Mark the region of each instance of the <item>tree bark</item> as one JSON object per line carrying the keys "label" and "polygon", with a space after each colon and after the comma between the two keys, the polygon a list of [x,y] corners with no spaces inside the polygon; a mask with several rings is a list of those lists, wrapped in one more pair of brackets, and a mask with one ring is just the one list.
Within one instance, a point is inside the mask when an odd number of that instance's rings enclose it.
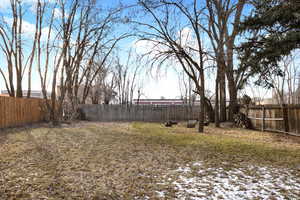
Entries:
{"label": "tree bark", "polygon": [[234,121],[233,117],[238,111],[238,106],[237,97],[238,89],[235,80],[234,76],[233,63],[233,52],[234,46],[232,38],[231,40],[229,40],[226,46],[227,46],[227,61],[226,74],[228,82],[228,87],[230,99],[229,107],[229,111],[228,120],[230,121]]}
{"label": "tree bark", "polygon": [[219,70],[217,70],[216,82],[215,85],[216,83],[215,90],[215,125],[216,127],[220,127],[219,112]]}
{"label": "tree bark", "polygon": [[219,82],[219,88],[220,110],[220,122],[222,122],[226,121],[226,89],[225,72],[225,68],[224,63],[220,63],[220,67]]}
{"label": "tree bark", "polygon": [[21,77],[20,79],[21,75],[18,75],[17,78],[17,90],[16,97],[22,98],[23,97],[22,86],[22,81]]}
{"label": "tree bark", "polygon": [[199,73],[200,73],[200,79],[201,83],[200,92],[200,105],[199,122],[198,131],[199,133],[203,133],[204,131],[204,124],[205,108],[205,92],[204,77],[204,73],[202,68]]}
{"label": "tree bark", "polygon": [[233,121],[234,119],[234,114],[238,113],[238,109],[237,94],[237,89],[235,83],[230,79],[228,79],[228,86],[230,99],[229,108],[229,116],[228,114],[229,121]]}

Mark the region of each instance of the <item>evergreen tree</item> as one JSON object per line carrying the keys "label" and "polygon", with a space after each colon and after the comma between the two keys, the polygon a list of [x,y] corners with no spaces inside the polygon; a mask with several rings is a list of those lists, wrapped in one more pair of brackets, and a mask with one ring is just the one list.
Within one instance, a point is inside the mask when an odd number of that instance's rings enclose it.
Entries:
{"label": "evergreen tree", "polygon": [[250,66],[250,73],[255,74],[259,74],[259,79],[255,83],[268,87],[273,87],[269,79],[271,74],[282,75],[279,67],[279,63],[284,56],[291,54],[292,51],[300,47],[300,0],[254,0],[253,2],[254,8],[250,17],[246,18],[239,30],[243,31],[248,36],[247,41],[238,48],[241,65]]}

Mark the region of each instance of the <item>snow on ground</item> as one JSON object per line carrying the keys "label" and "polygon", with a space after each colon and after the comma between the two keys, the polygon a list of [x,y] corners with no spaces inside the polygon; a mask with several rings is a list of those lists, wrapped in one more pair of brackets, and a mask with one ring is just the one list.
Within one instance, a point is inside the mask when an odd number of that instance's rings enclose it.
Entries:
{"label": "snow on ground", "polygon": [[[165,182],[159,183],[163,185],[168,184],[172,184],[176,192],[176,199],[180,200],[189,199],[197,200],[216,199],[238,200],[251,199],[274,199],[278,200],[285,199],[300,199],[300,177],[291,171],[291,170],[267,167],[252,166],[240,168],[228,169],[220,167],[218,168],[206,168],[200,161],[192,165],[188,165],[184,167],[180,167],[164,177]],[[157,191],[158,198],[164,198],[167,191]]]}

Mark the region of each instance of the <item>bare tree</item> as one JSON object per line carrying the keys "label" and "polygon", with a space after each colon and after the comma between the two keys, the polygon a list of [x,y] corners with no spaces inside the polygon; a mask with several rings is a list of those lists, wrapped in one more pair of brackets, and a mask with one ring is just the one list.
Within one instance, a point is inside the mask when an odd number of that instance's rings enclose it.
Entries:
{"label": "bare tree", "polygon": [[[47,112],[49,112],[49,120],[56,124],[59,120],[59,115],[57,102],[57,95],[56,91],[57,81],[57,75],[62,62],[62,56],[58,48],[59,44],[58,36],[59,30],[54,31],[54,21],[55,9],[57,6],[57,2],[52,5],[41,0],[37,0],[36,12],[39,17],[36,18],[37,22],[37,35],[35,43],[36,49],[36,63],[40,80],[41,87],[44,99],[45,99]],[[50,101],[48,101],[48,94],[47,90],[49,81],[51,81],[51,92]],[[43,32],[42,28],[46,23],[48,27],[48,32]],[[49,21],[45,20],[46,17],[50,19]],[[47,38],[44,40],[40,39],[43,37]],[[45,58],[44,62],[41,61]],[[51,56],[54,59],[50,59]],[[47,12],[49,14],[46,16]]]}
{"label": "bare tree", "polygon": [[[23,97],[23,93],[22,89],[23,79],[25,71],[28,70],[28,90],[27,97],[30,97],[31,89],[31,74],[36,48],[36,44],[38,40],[38,28],[40,25],[40,18],[42,18],[42,12],[36,12],[35,29],[34,39],[28,39],[32,36],[24,36],[23,23],[24,10],[23,9],[24,5],[23,1],[15,0],[10,0],[10,7],[12,15],[12,19],[8,18],[2,18],[0,25],[0,47],[6,61],[7,67],[0,67],[0,73],[5,83],[6,88],[8,92],[11,97]],[[30,53],[26,53],[25,49],[29,49],[28,48],[25,43],[29,40],[32,43],[28,45],[32,47]],[[37,2],[41,5],[41,0]]]}
{"label": "bare tree", "polygon": [[216,113],[218,113],[218,107],[220,107],[220,121],[226,121],[226,89],[225,74],[228,81],[228,88],[230,100],[229,111],[229,120],[233,120],[233,114],[237,112],[237,98],[238,90],[242,88],[245,82],[251,74],[247,75],[247,70],[243,67],[236,67],[234,63],[234,51],[236,40],[239,35],[239,28],[243,11],[247,1],[245,0],[206,0],[206,7],[207,13],[206,18],[208,23],[204,26],[200,25],[206,32],[211,42],[212,48],[213,48],[217,65],[216,88],[216,107],[217,105]]}
{"label": "bare tree", "polygon": [[279,76],[271,74],[268,76],[272,77],[271,81],[273,88],[273,98],[275,98],[278,104],[293,104],[297,103],[297,98],[300,94],[297,94],[298,85],[299,85],[297,81],[299,72],[299,70],[296,63],[297,58],[296,60],[295,54],[291,54],[293,55],[286,56],[281,63],[282,76]]}
{"label": "bare tree", "polygon": [[294,54],[287,56],[285,60],[284,61],[284,67],[287,78],[287,87],[288,99],[286,100],[287,104],[295,104],[299,103],[300,91],[300,86],[299,77],[300,71],[298,65],[300,63],[295,63],[297,62],[297,58],[295,54],[293,55]]}
{"label": "bare tree", "polygon": [[[102,103],[105,104],[109,104],[116,96],[116,85],[117,87],[116,81],[116,77],[114,72],[113,69],[109,69],[109,67],[105,66],[97,76],[94,81],[90,90],[90,94],[88,96],[93,104],[98,104]],[[110,63],[107,65],[109,66],[112,64]],[[94,69],[97,70],[97,67]]]}
{"label": "bare tree", "polygon": [[179,71],[177,72],[178,78],[178,82],[181,95],[181,97],[187,105],[193,106],[195,102],[196,98],[196,96],[194,92],[192,92],[196,89],[194,84],[192,80],[188,77],[184,71],[179,72]]}
{"label": "bare tree", "polygon": [[[5,81],[8,92],[12,96],[22,97],[22,81],[26,70],[28,70],[28,88],[27,97],[29,98],[31,94],[32,69],[35,64],[40,80],[43,95],[45,100],[48,100],[47,91],[47,84],[50,78],[49,75],[50,67],[52,60],[50,63],[50,56],[54,57],[53,63],[54,67],[51,76],[53,77],[52,84],[52,88],[51,101],[46,101],[46,105],[47,109],[50,113],[50,119],[55,120],[56,100],[56,77],[62,58],[59,54],[60,50],[53,54],[53,50],[57,48],[54,46],[58,44],[56,39],[51,40],[53,35],[55,39],[53,31],[54,12],[57,4],[53,4],[46,0],[37,0],[35,7],[35,24],[34,37],[23,34],[25,34],[22,29],[24,11],[23,13],[23,1],[19,1],[11,0],[11,7],[13,15],[13,20],[12,24],[4,21],[0,28],[0,35],[4,45],[1,48],[5,54],[8,66],[7,68],[8,72],[8,78],[5,77],[5,73],[0,68],[0,71]],[[29,52],[27,55],[25,49],[25,43],[29,43]],[[16,89],[15,91],[14,80],[16,74]],[[49,30],[43,29],[46,25]],[[44,19],[49,17],[49,21]],[[11,31],[7,28],[11,27]]]}
{"label": "bare tree", "polygon": [[[117,92],[118,100],[120,104],[130,104],[130,106],[133,102],[134,96],[138,91],[142,91],[142,84],[138,84],[142,81],[138,79],[137,75],[141,73],[142,65],[139,58],[134,53],[131,48],[128,53],[127,59],[125,64],[122,64],[119,57],[117,57],[115,65],[115,74],[116,78]],[[140,93],[136,95],[140,96],[142,94]]]}
{"label": "bare tree", "polygon": [[[205,50],[202,39],[202,30],[200,26],[201,22],[202,9],[199,5],[196,0],[194,0],[190,6],[181,1],[163,1],[159,2],[145,1],[139,1],[140,5],[144,8],[145,12],[149,14],[153,20],[153,23],[137,22],[136,23],[148,29],[150,31],[141,31],[140,39],[154,44],[149,55],[155,55],[150,58],[154,61],[151,63],[161,65],[168,61],[175,59],[185,72],[193,81],[196,88],[196,92],[200,94],[200,102],[199,125],[198,131],[203,133],[204,127],[204,117],[205,95],[205,73],[204,75],[205,64],[208,59],[208,54]],[[185,33],[184,30],[188,30],[192,36],[193,40],[191,43],[187,43],[182,40]],[[186,26],[182,26],[175,22],[179,22],[178,17],[182,17],[188,25]]]}
{"label": "bare tree", "polygon": [[[110,57],[118,42],[128,36],[128,34],[117,33],[119,35],[114,35],[114,27],[120,20],[119,14],[123,8],[119,8],[110,10],[100,10],[99,6],[96,1],[92,0],[85,1],[77,0],[68,1],[62,0],[57,1],[49,7],[50,11],[44,12],[45,6],[39,2],[36,10],[41,13],[51,13],[50,17],[48,16],[49,21],[45,20],[42,15],[39,19],[37,47],[37,64],[44,97],[47,100],[47,95],[46,91],[49,80],[51,83],[51,100],[47,105],[50,115],[50,121],[57,122],[60,120],[63,113],[63,108],[66,107],[65,113],[68,118],[72,118],[76,110],[79,103],[85,103],[86,99],[95,91],[98,86],[102,88],[106,87],[95,84],[103,72]],[[40,38],[42,33],[41,28],[43,23],[48,23],[48,32],[43,34],[47,38],[46,42],[41,43]],[[59,17],[54,17],[55,12],[61,13]],[[45,57],[44,63],[40,59]]]}
{"label": "bare tree", "polygon": [[206,2],[208,13],[207,18],[208,26],[203,28],[209,36],[211,43],[213,49],[215,54],[215,58],[217,65],[216,83],[215,90],[215,116],[216,126],[219,127],[219,121],[226,121],[226,93],[225,70],[225,56],[224,51],[225,39],[225,35],[228,21],[230,13],[229,12],[229,5],[230,1],[217,1],[207,0]]}
{"label": "bare tree", "polygon": [[[117,44],[121,40],[129,36],[130,34],[122,33],[117,36],[113,34],[114,28],[121,20],[119,14],[123,8],[121,7],[104,12],[104,10],[100,10],[97,4],[97,1],[92,0],[84,1],[74,0],[70,2],[59,1],[58,8],[62,14],[59,22],[57,22],[57,27],[62,27],[59,36],[63,42],[62,47],[60,51],[61,63],[56,63],[60,65],[60,77],[59,84],[60,90],[59,109],[60,111],[64,101],[69,102],[70,114],[75,112],[79,103],[85,103],[93,83],[99,73],[100,73]],[[81,97],[78,96],[79,88],[84,88]]]}

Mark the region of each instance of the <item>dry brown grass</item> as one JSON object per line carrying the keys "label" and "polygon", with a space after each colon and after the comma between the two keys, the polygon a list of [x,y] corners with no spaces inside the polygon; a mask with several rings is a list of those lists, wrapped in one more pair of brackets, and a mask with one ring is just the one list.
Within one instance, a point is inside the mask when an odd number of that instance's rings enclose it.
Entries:
{"label": "dry brown grass", "polygon": [[[208,165],[222,165],[223,169],[250,164],[271,164],[278,167],[288,166],[297,167],[300,162],[300,148],[299,140],[291,137],[284,137],[277,135],[236,129],[232,130],[216,129],[212,127],[206,128],[206,134],[198,134],[192,129],[186,129],[183,124],[172,128],[165,128],[161,124],[143,123],[86,123],[80,122],[59,128],[49,128],[45,127],[29,129],[18,129],[10,130],[0,134],[1,147],[0,152],[0,199],[131,199],[135,197],[157,199],[156,191],[160,191],[162,186],[157,184],[166,172],[176,169],[181,166],[194,161],[203,161]],[[174,198],[176,193],[171,185],[165,185],[163,189],[168,191],[168,199]]]}

